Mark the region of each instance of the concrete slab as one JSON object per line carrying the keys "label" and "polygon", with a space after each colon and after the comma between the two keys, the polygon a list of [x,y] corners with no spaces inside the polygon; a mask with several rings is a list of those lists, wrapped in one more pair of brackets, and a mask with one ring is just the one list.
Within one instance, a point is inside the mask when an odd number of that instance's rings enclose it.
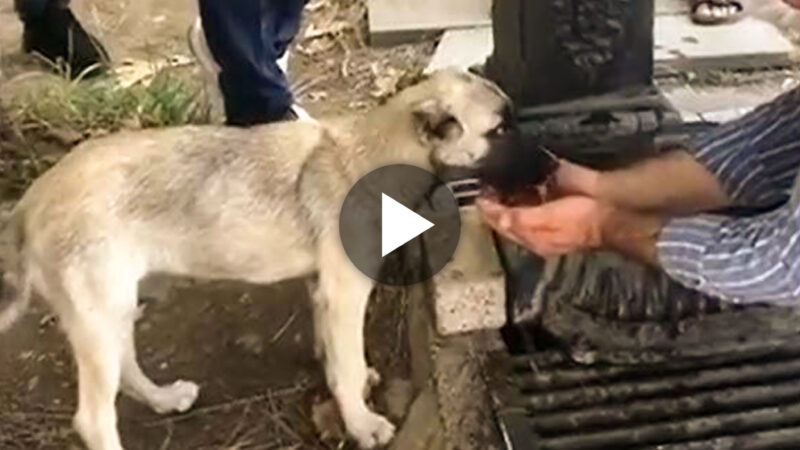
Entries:
{"label": "concrete slab", "polygon": [[789,77],[776,77],[772,79],[763,80],[756,83],[743,85],[694,87],[685,85],[679,86],[668,86],[662,87],[662,91],[669,101],[680,113],[684,121],[693,122],[697,121],[716,122],[724,122],[738,118],[760,105],[797,86],[799,80]]}
{"label": "concrete slab", "polygon": [[[433,2],[424,0],[368,0],[369,19],[370,33],[374,36],[389,33],[407,32],[411,30],[419,31],[481,26],[489,25],[491,21],[491,8],[492,0],[438,0]],[[666,15],[687,14],[687,0],[656,0],[656,15]]]}
{"label": "concrete slab", "polygon": [[687,14],[688,10],[688,4],[687,0],[656,0],[655,4],[656,10],[656,15],[670,15]]}
{"label": "concrete slab", "polygon": [[[657,74],[667,74],[683,70],[716,69],[730,69],[773,66],[789,64],[797,54],[793,45],[775,26],[757,19],[748,18],[734,24],[709,27],[694,25],[686,15],[658,15],[655,20],[654,35],[655,42],[654,55]],[[494,48],[491,26],[468,29],[450,30],[446,31],[428,67],[428,71],[449,67],[465,68],[485,61]]]}
{"label": "concrete slab", "polygon": [[476,64],[482,64],[493,50],[493,39],[491,26],[454,30],[450,30],[444,33],[435,53],[426,70],[428,72],[449,67],[467,68]]}
{"label": "concrete slab", "polygon": [[713,26],[699,26],[692,23],[687,15],[665,15],[656,18],[654,31],[655,39],[655,58],[657,71],[693,69],[765,67],[789,63],[795,50],[791,42],[774,26],[766,22],[753,18],[746,18],[736,23]]}
{"label": "concrete slab", "polygon": [[473,208],[462,213],[462,229],[459,244],[452,261],[438,274],[432,279],[437,332],[445,336],[487,329],[498,329],[506,323],[505,298],[505,276],[497,254],[491,234],[481,220],[476,210]]}
{"label": "concrete slab", "polygon": [[371,35],[412,31],[438,30],[448,28],[486,25],[490,23],[491,0],[439,0],[435,1],[421,0],[368,0],[369,26]]}

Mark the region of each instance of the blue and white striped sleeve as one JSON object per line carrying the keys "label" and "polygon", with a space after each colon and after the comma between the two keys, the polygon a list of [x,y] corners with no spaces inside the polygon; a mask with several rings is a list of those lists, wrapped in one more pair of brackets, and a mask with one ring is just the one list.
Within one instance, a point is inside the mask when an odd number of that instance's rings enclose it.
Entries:
{"label": "blue and white striped sleeve", "polygon": [[698,136],[687,146],[693,157],[715,175],[736,205],[741,206],[757,206],[774,205],[787,198],[800,164],[800,88],[796,88],[757,108],[741,118],[722,125],[711,131]]}
{"label": "blue and white striped sleeve", "polygon": [[719,127],[695,140],[692,146],[695,158],[714,174],[737,205],[754,206],[784,205],[767,213],[752,217],[736,217],[709,214],[670,220],[662,231],[657,244],[659,261],[669,275],[686,286],[723,299],[738,302],[794,303],[800,295],[800,181],[800,89],[796,89],[757,109],[741,119]]}
{"label": "blue and white striped sleeve", "polygon": [[786,304],[795,303],[800,293],[800,209],[790,201],[783,206],[764,215],[746,218],[735,218],[713,215],[705,215],[671,220],[663,230],[658,243],[658,254],[661,265],[671,277],[688,287],[722,299],[737,302],[766,302]]}

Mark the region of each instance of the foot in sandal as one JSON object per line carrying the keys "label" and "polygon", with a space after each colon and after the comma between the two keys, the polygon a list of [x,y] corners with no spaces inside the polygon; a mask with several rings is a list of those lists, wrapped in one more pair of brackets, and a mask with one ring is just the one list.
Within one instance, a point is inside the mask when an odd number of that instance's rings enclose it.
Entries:
{"label": "foot in sandal", "polygon": [[740,19],[744,13],[744,8],[742,2],[738,0],[689,0],[690,12],[690,16],[695,23],[707,25],[713,25],[732,22]]}

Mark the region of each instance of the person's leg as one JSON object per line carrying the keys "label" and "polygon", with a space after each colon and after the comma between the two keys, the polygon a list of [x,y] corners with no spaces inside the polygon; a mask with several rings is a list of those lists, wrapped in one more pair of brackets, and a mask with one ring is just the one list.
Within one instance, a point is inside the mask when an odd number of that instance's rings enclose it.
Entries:
{"label": "person's leg", "polygon": [[[27,20],[38,17],[42,15],[50,0],[15,0],[14,3],[16,11],[20,19],[24,22]],[[61,4],[68,5],[69,0],[66,0]]]}
{"label": "person's leg", "polygon": [[[277,7],[280,12],[275,15],[274,29],[274,33],[272,37],[271,35],[273,47],[279,59],[284,56],[289,46],[299,31],[301,23],[303,9],[306,2],[305,0],[288,0],[280,1],[270,0],[270,3],[278,3]],[[265,38],[270,38],[266,35]]]}
{"label": "person's leg", "polygon": [[[69,0],[15,0],[15,8],[20,19],[24,23],[23,48],[24,52],[35,52],[55,63],[65,64],[70,77],[90,74],[86,71],[93,66],[98,69],[109,60],[108,54],[98,40],[87,33],[75,17],[69,7]],[[91,74],[96,74],[100,70],[91,70]]]}
{"label": "person's leg", "polygon": [[[245,126],[285,119],[289,116],[293,100],[286,77],[276,62],[287,47],[277,42],[290,42],[298,30],[303,2],[276,0],[199,0],[200,10],[205,36],[208,46],[221,70],[219,81],[223,95],[228,124]],[[295,3],[300,3],[300,8],[291,8]]]}

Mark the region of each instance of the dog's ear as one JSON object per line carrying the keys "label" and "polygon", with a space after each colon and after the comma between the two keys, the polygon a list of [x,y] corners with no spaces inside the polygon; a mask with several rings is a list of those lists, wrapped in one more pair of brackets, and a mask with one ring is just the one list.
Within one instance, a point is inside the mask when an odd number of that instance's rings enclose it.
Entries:
{"label": "dog's ear", "polygon": [[412,113],[412,118],[416,132],[423,144],[428,145],[438,145],[442,143],[458,139],[464,133],[464,129],[462,125],[454,115],[450,113],[444,105],[438,100],[431,99],[422,101],[414,106]]}

